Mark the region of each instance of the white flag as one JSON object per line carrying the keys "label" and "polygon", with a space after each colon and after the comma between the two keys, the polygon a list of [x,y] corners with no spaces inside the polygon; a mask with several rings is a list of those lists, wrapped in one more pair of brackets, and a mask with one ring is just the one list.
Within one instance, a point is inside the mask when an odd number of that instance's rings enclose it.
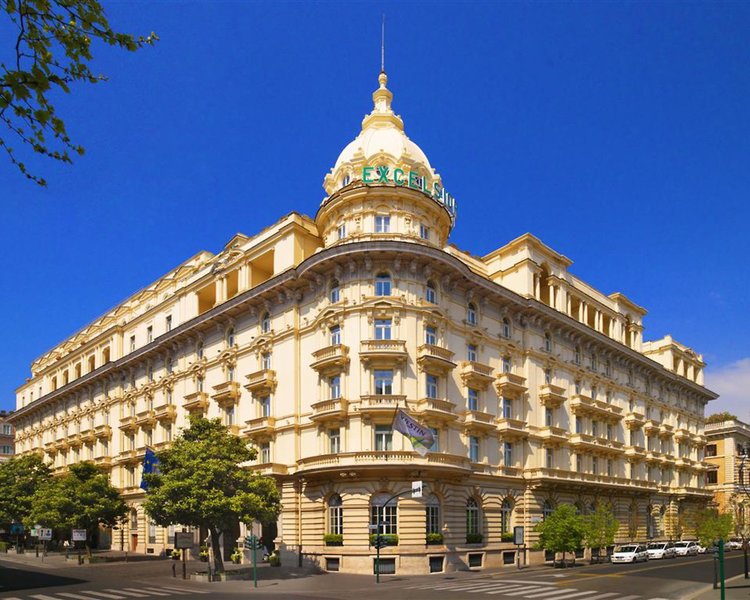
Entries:
{"label": "white flag", "polygon": [[412,443],[414,450],[422,456],[425,456],[434,443],[434,436],[431,430],[427,427],[423,426],[400,409],[396,412],[393,428],[409,438]]}

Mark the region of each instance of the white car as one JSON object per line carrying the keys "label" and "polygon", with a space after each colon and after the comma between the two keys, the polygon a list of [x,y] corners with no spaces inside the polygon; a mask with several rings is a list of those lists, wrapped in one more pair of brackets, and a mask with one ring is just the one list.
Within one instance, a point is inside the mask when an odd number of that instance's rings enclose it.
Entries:
{"label": "white car", "polygon": [[638,544],[626,544],[616,548],[611,557],[611,563],[634,563],[640,561],[648,561],[649,557],[648,551],[646,545]]}
{"label": "white car", "polygon": [[699,552],[699,548],[698,544],[694,541],[683,541],[674,543],[675,551],[677,556],[697,556]]}
{"label": "white car", "polygon": [[726,551],[733,550],[738,550],[742,549],[742,541],[737,539],[733,539],[728,541],[726,541],[724,546]]}
{"label": "white car", "polygon": [[676,556],[674,544],[670,542],[652,542],[648,544],[647,550],[649,559],[656,559],[675,558]]}

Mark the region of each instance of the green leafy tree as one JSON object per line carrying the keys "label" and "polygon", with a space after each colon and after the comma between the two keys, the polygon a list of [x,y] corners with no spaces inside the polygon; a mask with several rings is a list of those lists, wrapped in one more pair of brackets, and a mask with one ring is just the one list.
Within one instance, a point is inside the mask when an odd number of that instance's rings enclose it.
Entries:
{"label": "green leafy tree", "polygon": [[91,462],[83,462],[69,466],[69,472],[62,476],[52,479],[49,484],[42,487],[32,497],[32,508],[26,524],[37,523],[47,527],[69,531],[73,529],[85,529],[87,533],[86,548],[90,553],[90,542],[101,525],[113,527],[124,517],[128,509],[117,489],[112,486],[108,476]]}
{"label": "green leafy tree", "polygon": [[697,516],[696,523],[696,535],[703,546],[708,546],[716,542],[721,539],[727,540],[734,528],[733,518],[731,513],[720,513],[716,510],[712,509],[706,509]]}
{"label": "green leafy tree", "polygon": [[83,147],[72,143],[63,120],[58,115],[52,99],[60,91],[69,93],[73,84],[81,82],[94,84],[107,78],[91,72],[89,64],[92,59],[92,41],[96,40],[130,51],[152,44],[159,38],[152,33],[144,38],[117,32],[111,28],[102,6],[97,0],[0,0],[0,10],[7,15],[16,34],[5,42],[14,49],[8,63],[0,62],[0,120],[7,131],[6,136],[0,135],[0,148],[4,149],[10,159],[26,177],[45,187],[46,180],[30,172],[24,163],[19,160],[8,136],[31,148],[34,152],[65,163],[72,163],[72,155],[84,153]]}
{"label": "green leafy tree", "polygon": [[593,513],[586,515],[583,519],[583,540],[586,545],[592,549],[592,554],[595,549],[598,557],[601,548],[605,548],[613,544],[615,536],[619,528],[619,524],[612,511],[611,506],[607,503],[598,503]]}
{"label": "green leafy tree", "polygon": [[32,507],[32,498],[35,492],[49,483],[51,479],[50,469],[38,454],[34,453],[11,458],[8,462],[0,463],[0,514],[0,524],[7,525],[13,522],[28,522]]}
{"label": "green leafy tree", "polygon": [[255,520],[270,522],[276,519],[280,511],[280,496],[274,480],[241,467],[240,463],[255,460],[257,452],[238,437],[230,434],[218,419],[209,420],[192,415],[189,428],[183,431],[170,448],[157,454],[159,472],[145,476],[148,492],[144,506],[147,513],[156,523],[165,526],[179,524],[206,528],[210,533],[216,572],[223,572],[223,559],[219,543],[220,534],[231,529],[238,521],[249,523]]}
{"label": "green leafy tree", "polygon": [[724,411],[724,412],[712,414],[705,419],[707,424],[723,422],[726,421],[737,420],[737,416],[731,413]]}
{"label": "green leafy tree", "polygon": [[558,505],[555,509],[547,518],[536,525],[535,530],[539,535],[538,545],[542,548],[558,553],[562,553],[563,564],[565,564],[566,553],[572,552],[581,547],[584,536],[584,525],[583,520],[573,505],[565,503]]}

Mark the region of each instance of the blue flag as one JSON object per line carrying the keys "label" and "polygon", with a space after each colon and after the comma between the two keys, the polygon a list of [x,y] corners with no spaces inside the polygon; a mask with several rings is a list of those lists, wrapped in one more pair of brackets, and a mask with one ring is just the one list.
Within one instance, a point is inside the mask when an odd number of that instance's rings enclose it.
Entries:
{"label": "blue flag", "polygon": [[[145,453],[143,461],[142,474],[145,475],[154,473],[158,473],[158,466],[159,462],[154,451],[150,448],[147,447]],[[147,491],[148,489],[148,483],[142,478],[140,488]]]}

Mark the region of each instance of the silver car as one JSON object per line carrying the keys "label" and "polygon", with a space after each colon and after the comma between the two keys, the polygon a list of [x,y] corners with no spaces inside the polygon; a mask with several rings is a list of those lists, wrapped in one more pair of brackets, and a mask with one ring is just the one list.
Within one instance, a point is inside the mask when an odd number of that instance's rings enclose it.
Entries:
{"label": "silver car", "polygon": [[670,542],[650,542],[647,549],[649,559],[656,559],[675,558],[676,556],[674,544]]}

